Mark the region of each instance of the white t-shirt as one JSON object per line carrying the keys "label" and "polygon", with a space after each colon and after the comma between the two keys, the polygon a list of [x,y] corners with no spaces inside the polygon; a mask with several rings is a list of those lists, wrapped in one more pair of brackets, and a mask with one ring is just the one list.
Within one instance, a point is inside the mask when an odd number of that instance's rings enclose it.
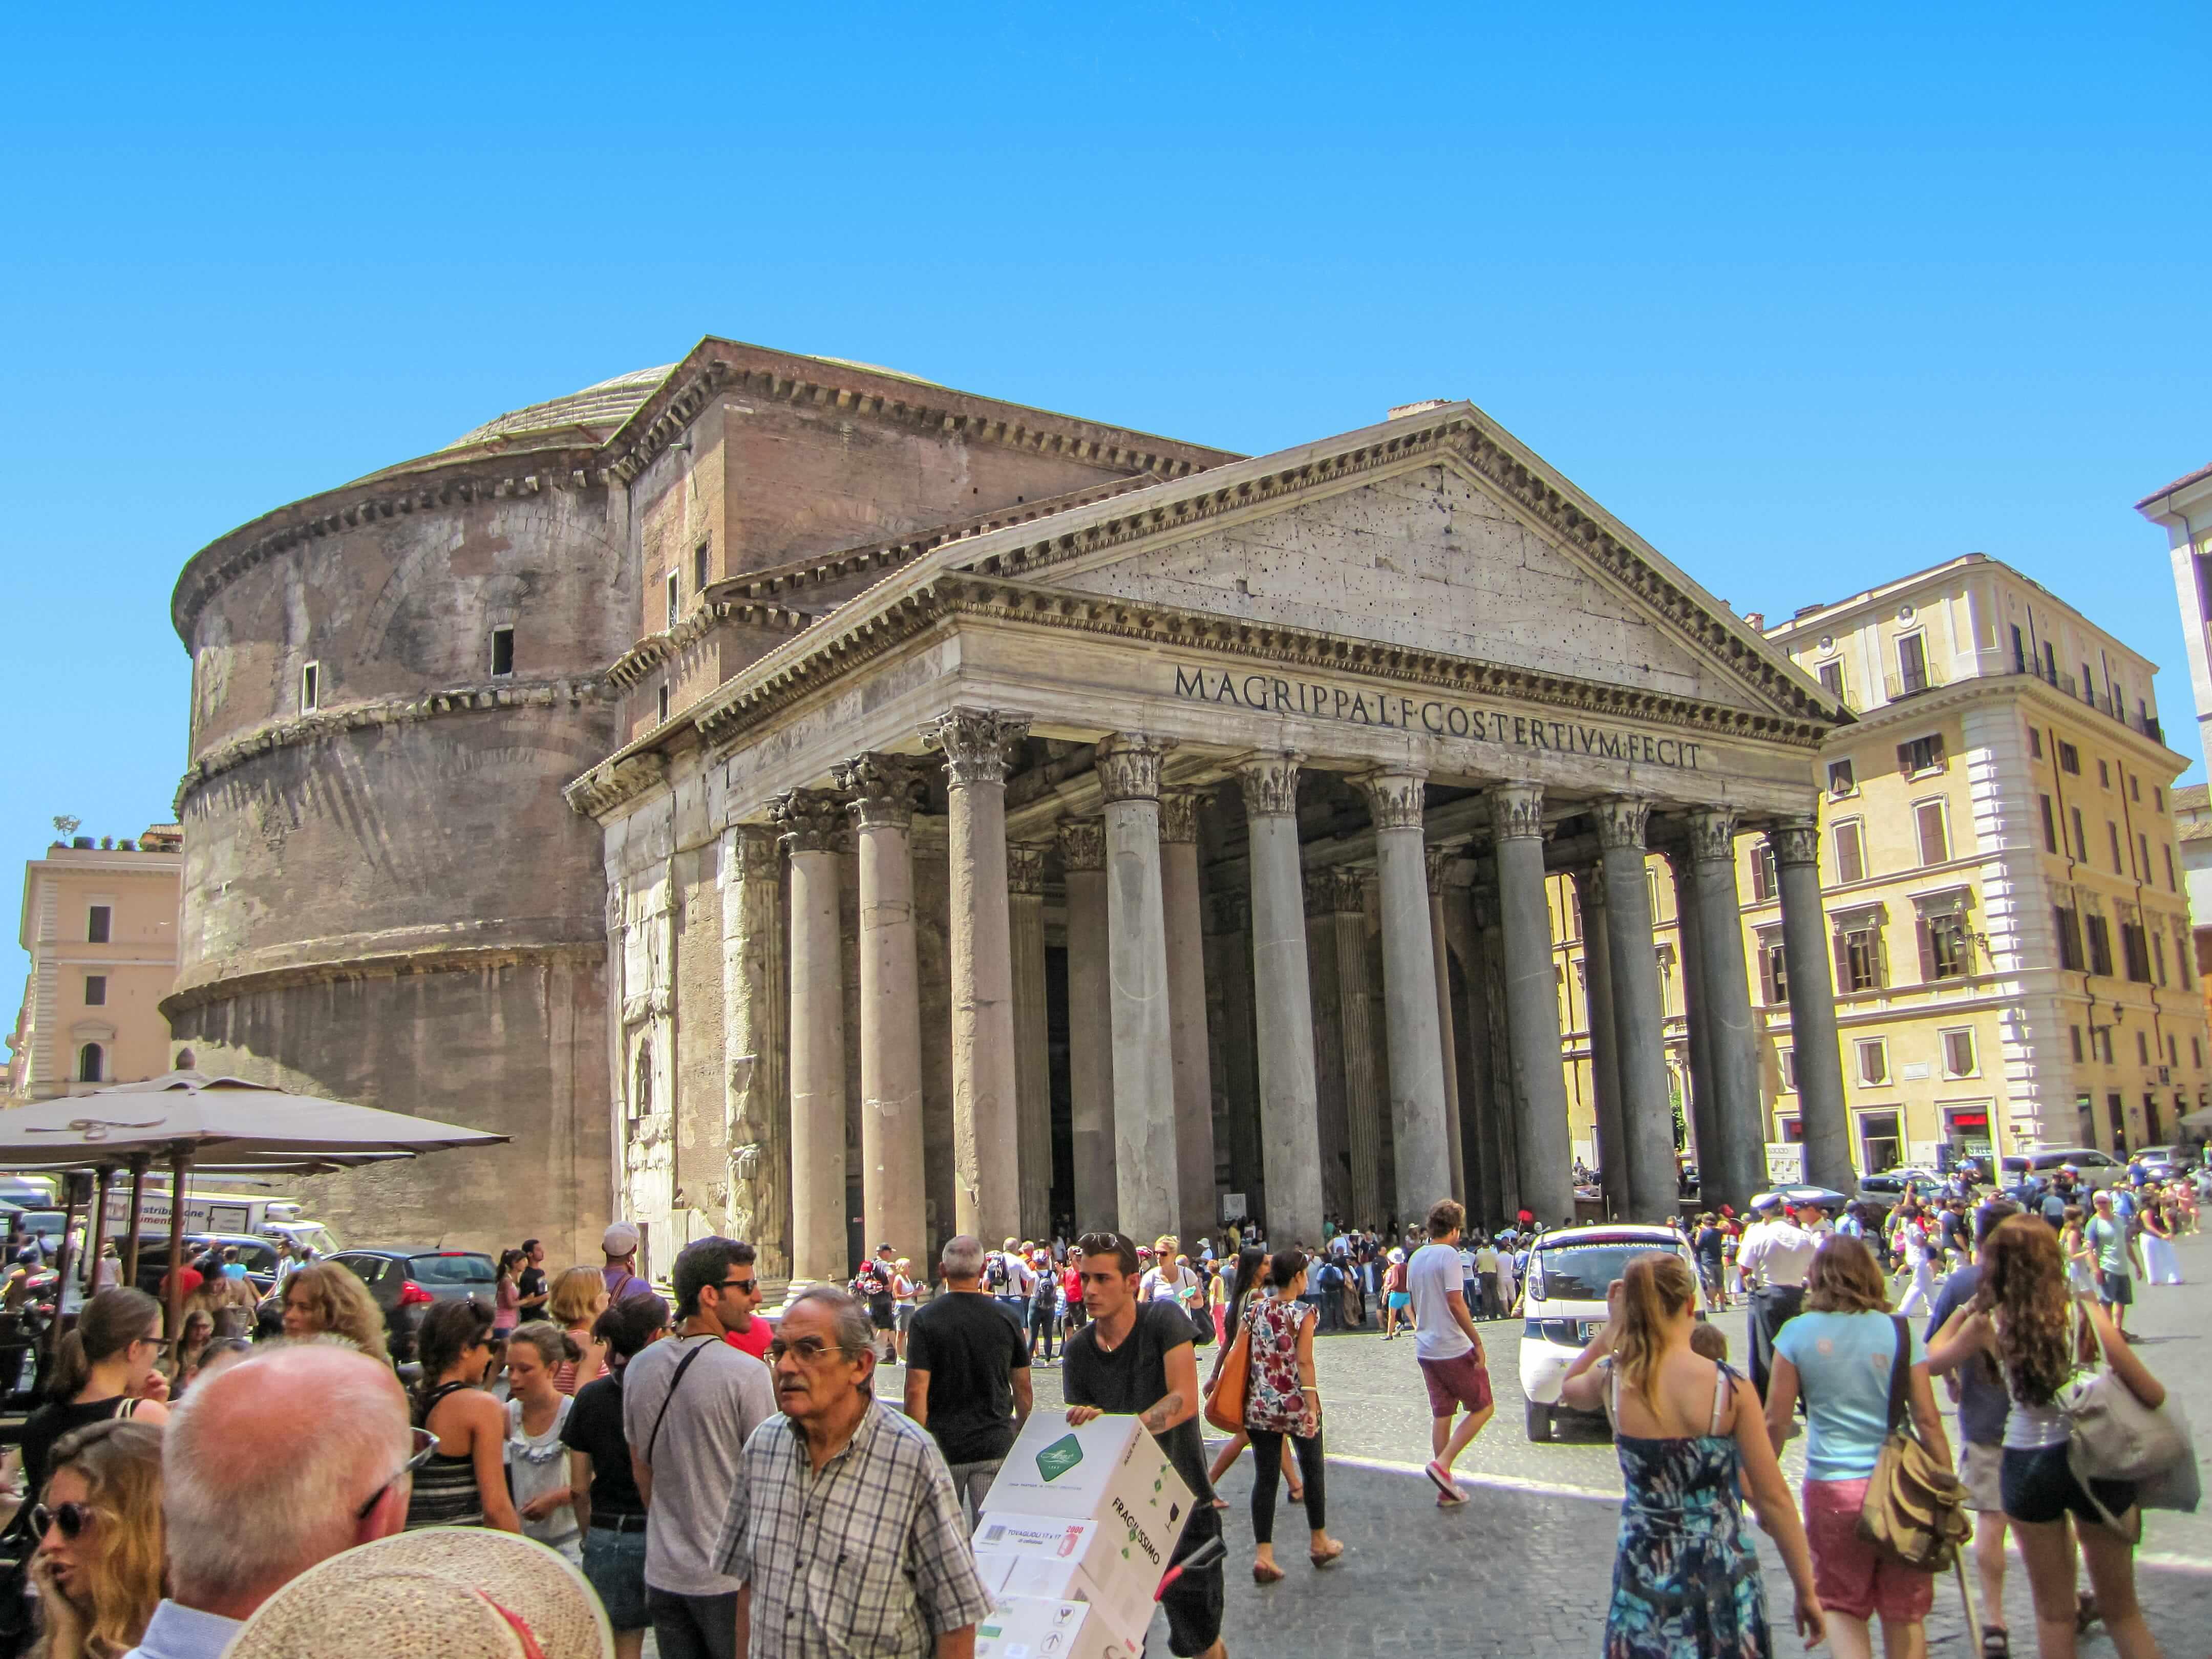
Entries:
{"label": "white t-shirt", "polygon": [[1451,1314],[1448,1298],[1451,1293],[1464,1293],[1459,1253],[1451,1246],[1432,1243],[1414,1252],[1407,1267],[1407,1282],[1415,1316],[1417,1358],[1434,1360],[1452,1359],[1469,1352],[1473,1345]]}

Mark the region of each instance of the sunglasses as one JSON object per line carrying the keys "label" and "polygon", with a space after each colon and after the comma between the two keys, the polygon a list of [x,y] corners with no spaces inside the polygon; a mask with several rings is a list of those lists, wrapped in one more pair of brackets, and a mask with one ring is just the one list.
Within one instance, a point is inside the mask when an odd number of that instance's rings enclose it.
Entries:
{"label": "sunglasses", "polygon": [[409,1479],[426,1464],[436,1451],[438,1443],[437,1437],[424,1428],[412,1428],[410,1432],[415,1437],[416,1449],[405,1463],[386,1481],[380,1485],[356,1510],[356,1520],[366,1519],[388,1491],[402,1480]]}
{"label": "sunglasses", "polygon": [[49,1507],[43,1504],[33,1504],[29,1514],[34,1535],[44,1536],[50,1529],[58,1528],[64,1539],[72,1540],[78,1539],[93,1522],[95,1512],[88,1504],[70,1501]]}
{"label": "sunglasses", "polygon": [[725,1291],[738,1291],[749,1295],[757,1294],[759,1282],[757,1277],[742,1279],[725,1279],[718,1288]]}

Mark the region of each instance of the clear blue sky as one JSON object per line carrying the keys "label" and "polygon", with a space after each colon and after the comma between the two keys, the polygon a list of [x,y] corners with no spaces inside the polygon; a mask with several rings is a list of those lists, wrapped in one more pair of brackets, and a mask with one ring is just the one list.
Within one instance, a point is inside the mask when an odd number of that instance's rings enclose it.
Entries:
{"label": "clear blue sky", "polygon": [[1330,8],[1214,3],[1148,8],[210,8],[11,9],[0,58],[6,436],[0,556],[9,738],[0,854],[34,856],[60,811],[118,836],[165,817],[185,755],[187,661],[167,620],[174,573],[205,540],[273,507],[443,443],[496,412],[680,355],[703,333],[886,363],[954,386],[1255,453],[1352,428],[1418,397],[1469,396],[1739,610],[1781,613],[1978,548],[2031,573],[2158,662],[2166,729],[2194,755],[2196,735],[2164,538],[2130,503],[2211,458],[2204,210],[2212,169],[2212,12],[2203,6]]}

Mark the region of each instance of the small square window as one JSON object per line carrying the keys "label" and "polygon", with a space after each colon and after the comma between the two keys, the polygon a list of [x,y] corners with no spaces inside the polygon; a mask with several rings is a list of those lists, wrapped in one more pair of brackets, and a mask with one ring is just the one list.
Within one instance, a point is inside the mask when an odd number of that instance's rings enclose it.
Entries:
{"label": "small square window", "polygon": [[2060,739],[2057,744],[2058,763],[2061,770],[2069,775],[2079,775],[2081,770],[2078,750],[2075,744]]}
{"label": "small square window", "polygon": [[1832,796],[1841,797],[1847,796],[1854,793],[1856,787],[1852,762],[1847,758],[1829,763],[1828,770],[1829,789]]}
{"label": "small square window", "polygon": [[106,975],[88,975],[84,979],[84,1002],[86,1006],[104,1006],[106,1002],[107,980]]}
{"label": "small square window", "polygon": [[1880,1038],[1858,1041],[1856,1045],[1859,1079],[1863,1085],[1879,1085],[1887,1083],[1888,1078],[1885,1042]]}
{"label": "small square window", "polygon": [[1945,753],[1942,738],[1940,734],[1932,734],[1898,745],[1899,769],[1908,775],[1915,775],[1941,769],[1944,765]]}
{"label": "small square window", "polygon": [[709,544],[703,542],[696,548],[693,559],[695,591],[703,594],[709,580]]}
{"label": "small square window", "polygon": [[88,908],[87,942],[95,944],[105,944],[111,941],[112,908],[106,905],[94,905]]}
{"label": "small square window", "polygon": [[495,678],[512,675],[514,670],[514,629],[511,625],[494,628],[491,633],[491,673]]}

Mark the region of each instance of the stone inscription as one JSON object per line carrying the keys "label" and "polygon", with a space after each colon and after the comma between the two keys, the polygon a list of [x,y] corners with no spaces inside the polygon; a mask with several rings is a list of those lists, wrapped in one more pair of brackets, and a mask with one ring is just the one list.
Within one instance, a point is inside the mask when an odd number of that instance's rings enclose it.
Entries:
{"label": "stone inscription", "polygon": [[1285,678],[1262,673],[1243,673],[1176,667],[1173,692],[1178,698],[1346,723],[1413,731],[1540,752],[1557,752],[1692,770],[1698,769],[1701,744],[1675,737],[1659,737],[1620,727],[1481,708],[1462,702]]}

